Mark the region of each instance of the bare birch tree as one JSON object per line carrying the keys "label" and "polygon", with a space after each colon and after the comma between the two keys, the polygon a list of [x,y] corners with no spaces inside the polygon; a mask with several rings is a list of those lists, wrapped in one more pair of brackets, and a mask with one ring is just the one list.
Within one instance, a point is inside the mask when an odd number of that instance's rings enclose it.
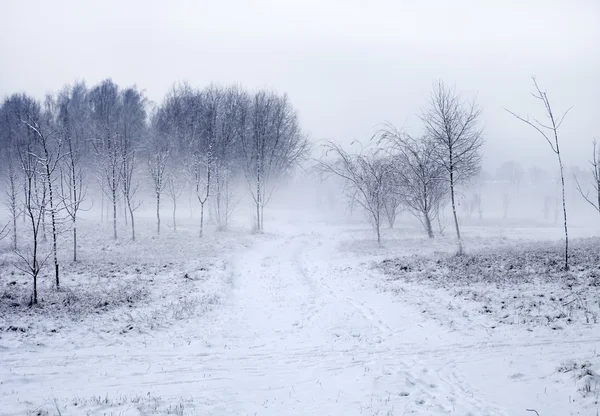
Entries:
{"label": "bare birch tree", "polygon": [[175,172],[169,172],[166,177],[166,179],[168,194],[172,202],[172,212],[173,228],[175,233],[177,230],[176,212],[177,208],[177,202],[183,193],[185,186],[185,182],[183,177],[186,173],[182,173],[178,174]]}
{"label": "bare birch tree", "polygon": [[577,190],[584,199],[587,202],[594,207],[594,209],[600,213],[600,149],[597,149],[597,143],[595,139],[593,142],[592,158],[589,162],[591,166],[591,170],[592,178],[591,183],[593,190],[593,197],[589,197],[589,190],[584,193],[584,192],[579,182],[578,177],[574,175]]}
{"label": "bare birch tree", "polygon": [[554,114],[548,97],[546,92],[541,90],[534,76],[532,78],[535,90],[533,97],[542,102],[549,124],[543,123],[534,118],[531,121],[529,117],[522,117],[507,109],[505,110],[518,119],[536,130],[546,141],[557,158],[560,172],[560,177],[562,200],[565,240],[565,270],[568,270],[569,266],[568,235],[567,214],[565,194],[565,185],[563,164],[560,151],[558,131],[568,113],[572,107],[568,109],[557,118]]}
{"label": "bare birch tree", "polygon": [[121,175],[121,161],[118,134],[118,122],[120,107],[118,86],[109,79],[102,82],[90,91],[91,117],[94,129],[94,138],[93,145],[98,159],[100,171],[99,178],[106,195],[112,204],[113,218],[113,237],[117,240],[117,192],[119,191]]}
{"label": "bare birch tree", "polygon": [[[361,149],[357,154],[351,154],[346,151],[337,143],[329,141],[324,144],[325,151],[324,158],[317,161],[317,168],[321,173],[338,176],[346,181],[350,185],[352,198],[357,204],[363,208],[372,221],[377,237],[377,242],[381,244],[381,223],[384,215],[386,178],[392,173],[391,165],[387,163],[381,152],[377,151]],[[335,159],[331,161],[324,160],[331,154]]]}
{"label": "bare birch tree", "polygon": [[147,153],[148,161],[148,166],[152,183],[152,188],[156,201],[157,234],[160,234],[161,226],[160,208],[161,196],[167,187],[168,177],[166,170],[170,153],[170,147],[168,142],[154,127],[153,130],[150,134],[151,140]]}
{"label": "bare birch tree", "polygon": [[388,127],[382,134],[382,139],[390,145],[390,151],[393,156],[394,165],[395,191],[402,199],[403,203],[408,209],[422,224],[429,238],[434,238],[433,228],[432,224],[438,214],[440,205],[448,195],[446,183],[444,179],[445,171],[436,154],[436,142],[427,136],[416,140],[408,135],[400,133],[392,127]]}
{"label": "bare birch tree", "polygon": [[63,144],[65,153],[60,166],[61,199],[65,209],[71,221],[73,240],[73,261],[77,261],[78,244],[77,239],[77,221],[79,212],[82,208],[82,203],[86,200],[87,186],[84,182],[85,175],[84,164],[86,144],[90,132],[89,126],[90,122],[87,101],[87,89],[83,83],[78,83],[70,87],[65,88],[58,96],[58,115],[56,120]]}
{"label": "bare birch tree", "polygon": [[260,91],[252,97],[249,107],[248,124],[248,133],[244,131],[240,138],[245,162],[245,172],[250,192],[256,208],[256,230],[262,233],[264,224],[264,209],[273,194],[278,179],[292,168],[307,154],[309,147],[308,141],[301,131],[295,111],[292,107],[286,95],[278,96],[274,93],[264,91]]}
{"label": "bare birch tree", "polygon": [[7,188],[5,191],[6,199],[5,203],[11,216],[11,222],[12,246],[15,251],[18,249],[18,217],[23,213],[19,196],[22,183],[22,178],[20,174],[18,159],[17,147],[19,131],[25,129],[24,125],[20,121],[19,111],[20,103],[19,95],[5,99],[0,108],[0,140],[2,144],[0,147],[0,152],[5,168],[4,175]]}
{"label": "bare birch tree", "polygon": [[[37,287],[38,279],[41,269],[48,256],[43,257],[40,252],[40,243],[39,239],[45,208],[42,204],[46,203],[46,186],[36,191],[36,182],[45,174],[39,155],[43,154],[40,144],[38,134],[32,129],[28,127],[19,133],[17,148],[19,166],[22,170],[25,178],[24,185],[24,213],[30,228],[31,246],[26,254],[23,249],[15,252],[23,261],[25,266],[21,269],[32,277],[33,285],[31,304],[38,304],[38,291]],[[41,122],[41,112],[39,104],[30,98],[23,95],[14,98],[13,109],[23,126],[39,126]],[[37,191],[43,194],[36,196]]]}
{"label": "bare birch tree", "polygon": [[146,113],[145,108],[146,102],[141,92],[134,88],[127,88],[120,93],[120,110],[118,128],[119,147],[121,162],[120,173],[124,204],[131,220],[132,240],[135,240],[135,223],[134,212],[140,206],[141,202],[135,200],[139,185],[135,178],[138,149],[146,132]]}
{"label": "bare birch tree", "polygon": [[[42,222],[47,208],[50,212],[52,233],[52,252],[53,256],[56,288],[60,289],[59,267],[57,241],[58,235],[57,220],[58,222],[58,202],[56,198],[56,183],[59,164],[61,158],[62,144],[61,140],[56,138],[56,132],[51,126],[51,116],[53,103],[50,97],[46,97],[46,109],[43,116],[46,120],[42,122],[41,117],[31,117],[21,120],[32,132],[39,144],[40,152],[34,155],[42,167],[44,173],[41,176],[43,190],[42,201],[39,205],[43,207],[42,218]],[[46,206],[46,195],[48,204]]]}
{"label": "bare birch tree", "polygon": [[425,125],[426,132],[429,137],[436,145],[436,156],[446,173],[446,179],[449,186],[449,191],[458,246],[458,254],[464,254],[456,206],[456,186],[478,173],[481,162],[481,155],[480,151],[483,144],[483,130],[478,126],[481,110],[475,101],[464,101],[453,89],[447,88],[441,80],[434,84],[428,107],[423,111],[421,118]]}

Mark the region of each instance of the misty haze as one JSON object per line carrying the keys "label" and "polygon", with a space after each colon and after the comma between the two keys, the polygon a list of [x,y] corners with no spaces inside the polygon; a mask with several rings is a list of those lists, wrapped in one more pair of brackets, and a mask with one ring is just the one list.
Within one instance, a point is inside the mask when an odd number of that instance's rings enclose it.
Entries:
{"label": "misty haze", "polygon": [[151,415],[428,415],[559,416],[600,414],[600,191],[600,4],[595,0],[477,1],[473,0],[275,1],[16,1],[0,1],[0,416]]}

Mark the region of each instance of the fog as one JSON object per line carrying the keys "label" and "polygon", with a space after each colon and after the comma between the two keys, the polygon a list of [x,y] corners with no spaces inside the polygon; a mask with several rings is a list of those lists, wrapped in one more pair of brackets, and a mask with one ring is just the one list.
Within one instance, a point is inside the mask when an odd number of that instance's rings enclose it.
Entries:
{"label": "fog", "polygon": [[0,96],[25,91],[39,98],[81,78],[91,85],[111,76],[118,85],[136,85],[145,90],[149,98],[159,104],[173,82],[185,80],[200,88],[212,82],[224,84],[239,83],[250,90],[265,87],[288,93],[299,114],[302,125],[313,140],[332,139],[345,143],[368,140],[385,120],[416,134],[420,128],[417,115],[426,102],[433,80],[442,79],[468,96],[476,96],[484,111],[485,132],[484,169],[492,172],[506,160],[515,160],[524,165],[546,165],[554,161],[543,140],[509,116],[504,109],[540,115],[539,106],[531,96],[531,75],[536,75],[542,87],[547,90],[557,112],[575,106],[562,128],[565,165],[582,165],[589,159],[590,141],[598,135],[597,124],[591,115],[600,113],[600,81],[597,76],[600,71],[600,4],[591,0],[574,2],[537,0],[528,2],[426,1],[326,1],[228,1],[216,3],[183,1],[172,4],[157,1],[99,2],[72,1],[1,2],[0,25]]}
{"label": "fog", "polygon": [[0,413],[7,416],[150,415],[486,415],[495,416],[600,414],[600,155],[598,121],[600,105],[600,3],[596,0],[420,0],[286,0],[164,1],[0,0]]}

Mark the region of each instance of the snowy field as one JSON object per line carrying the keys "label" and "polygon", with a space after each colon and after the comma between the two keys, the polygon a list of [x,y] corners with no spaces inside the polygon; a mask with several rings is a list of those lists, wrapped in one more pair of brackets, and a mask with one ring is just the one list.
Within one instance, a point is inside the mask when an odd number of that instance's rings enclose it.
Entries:
{"label": "snowy field", "polygon": [[181,221],[177,234],[167,227],[156,238],[152,218],[139,218],[139,240],[113,242],[108,225],[89,220],[82,224],[79,263],[68,262],[69,239],[63,237],[63,289],[56,293],[47,274],[41,278],[39,307],[28,307],[31,282],[13,266],[17,259],[2,241],[0,284],[0,415],[442,415],[597,415],[600,410],[600,258],[597,226],[572,226],[573,267],[569,273],[560,270],[561,226],[526,225],[517,221],[464,223],[466,256],[457,259],[451,231],[431,242],[413,222],[401,217],[396,229],[383,231],[383,247],[377,245],[369,225],[340,221],[317,221],[293,212],[273,212],[265,219],[266,233],[254,236],[244,226],[225,232],[210,231],[200,241],[194,220]]}

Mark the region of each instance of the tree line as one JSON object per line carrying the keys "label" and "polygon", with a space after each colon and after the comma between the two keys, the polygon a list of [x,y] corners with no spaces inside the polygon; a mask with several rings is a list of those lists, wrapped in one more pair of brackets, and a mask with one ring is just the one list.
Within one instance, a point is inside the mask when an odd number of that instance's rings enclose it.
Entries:
{"label": "tree line", "polygon": [[[348,152],[338,142],[328,141],[324,144],[324,155],[316,164],[317,170],[322,173],[339,177],[344,180],[346,193],[352,205],[357,204],[365,210],[376,232],[377,241],[381,242],[380,226],[385,217],[392,227],[398,210],[405,209],[415,216],[421,223],[429,238],[434,238],[433,223],[447,204],[451,207],[458,254],[463,254],[464,250],[457,208],[457,187],[474,182],[481,171],[482,150],[484,133],[481,120],[482,110],[475,101],[462,98],[455,90],[438,81],[434,84],[427,103],[419,115],[423,131],[415,137],[388,124],[378,131],[366,147],[359,143],[359,151]],[[536,79],[532,77],[534,89],[532,96],[541,103],[545,119],[521,116],[511,110],[505,110],[516,118],[534,129],[535,133],[545,140],[556,157],[563,217],[564,241],[564,268],[569,269],[569,243],[566,200],[565,195],[565,172],[559,137],[559,130],[571,108],[561,113],[554,112],[547,92],[541,89]],[[577,190],[587,202],[600,212],[600,153],[594,140],[591,161],[591,186],[593,194],[589,195],[574,175]],[[508,166],[511,182],[519,183],[523,173],[514,166]],[[478,208],[481,216],[481,195],[477,192],[470,205]],[[505,193],[504,208],[505,217],[509,201]]]}
{"label": "tree line", "polygon": [[[37,279],[42,266],[50,257],[53,261],[55,285],[60,288],[60,275],[57,236],[67,230],[72,234],[72,260],[77,261],[77,223],[80,213],[92,205],[87,195],[90,188],[102,190],[102,214],[105,198],[112,218],[112,234],[115,239],[119,238],[117,221],[123,221],[131,230],[131,239],[135,240],[135,212],[140,206],[139,189],[150,184],[156,206],[156,233],[161,233],[161,197],[168,196],[173,203],[173,221],[175,231],[177,201],[185,192],[197,200],[200,210],[199,236],[204,232],[205,208],[209,207],[219,228],[226,229],[236,204],[234,183],[245,181],[255,207],[255,229],[260,232],[264,225],[264,211],[280,178],[290,172],[309,152],[309,141],[300,126],[296,111],[285,94],[264,90],[251,93],[236,85],[223,87],[212,85],[202,89],[183,84],[173,86],[160,105],[151,104],[143,91],[134,86],[121,88],[109,78],[90,88],[82,81],[66,86],[56,94],[50,94],[40,101],[24,93],[8,96],[0,105],[0,170],[5,179],[5,201],[12,220],[2,231],[11,235],[11,245],[22,261],[22,269],[33,278],[32,303],[37,303]],[[48,228],[52,244],[51,256],[46,257],[40,253],[40,242],[46,238]],[[20,232],[27,236],[24,243],[19,241]],[[19,217],[23,218],[23,230],[19,230]],[[118,205],[124,206],[125,212],[119,212]]]}

